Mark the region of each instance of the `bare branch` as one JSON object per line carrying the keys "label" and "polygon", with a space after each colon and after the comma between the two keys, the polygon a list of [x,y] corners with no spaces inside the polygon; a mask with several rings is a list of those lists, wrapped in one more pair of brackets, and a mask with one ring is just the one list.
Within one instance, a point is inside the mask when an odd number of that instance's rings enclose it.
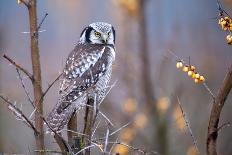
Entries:
{"label": "bare branch", "polygon": [[[112,136],[120,131],[132,123],[130,122],[128,122],[128,123],[119,128],[113,132],[109,134],[109,137]],[[103,140],[107,137],[101,137],[103,138],[98,138],[98,140]]]}
{"label": "bare branch", "polygon": [[56,81],[60,80],[59,79],[62,75],[61,73],[52,83],[48,85],[48,87],[43,93],[39,101],[39,103],[43,100],[45,96],[53,85],[57,82]]}
{"label": "bare branch", "polygon": [[[37,0],[31,0],[29,1],[30,7],[28,7],[29,18],[30,32],[30,39],[31,47],[30,45],[31,58],[33,75],[34,79],[32,82],[33,86],[34,98],[34,103],[37,110],[36,109],[35,116],[35,126],[39,133],[39,135],[37,136],[35,136],[37,150],[44,150],[45,148],[44,139],[43,120],[41,119],[41,115],[43,115],[43,104],[41,100],[40,100],[42,96],[42,87],[41,68],[40,61],[39,42],[39,36],[37,30]],[[42,154],[44,153],[39,153]]]}
{"label": "bare branch", "polygon": [[217,155],[217,149],[216,145],[218,134],[218,126],[220,118],[220,115],[225,102],[231,90],[232,86],[232,64],[231,64],[223,82],[221,88],[220,88],[216,97],[214,101],[213,108],[212,106],[210,117],[208,128],[207,143],[207,155]]}
{"label": "bare branch", "polygon": [[46,13],[40,23],[38,27],[37,28],[37,33],[39,31],[43,23],[48,15],[48,13]]}
{"label": "bare branch", "polygon": [[33,130],[36,135],[39,134],[39,133],[31,121],[24,115],[22,111],[18,108],[6,98],[1,95],[0,94],[0,98],[6,102],[4,103],[7,103],[8,108],[15,116],[17,118],[23,121],[26,125],[32,129],[33,129]]}
{"label": "bare branch", "polygon": [[65,131],[77,134],[78,135],[84,136],[88,137],[88,135],[84,134],[81,132],[79,132],[67,129],[63,129],[60,131]]}
{"label": "bare branch", "polygon": [[76,153],[75,155],[77,155],[81,153],[86,150],[90,149],[91,148],[96,146],[93,144],[91,145],[86,147]]}
{"label": "bare branch", "polygon": [[109,137],[109,127],[107,126],[106,134],[105,138],[106,137],[105,139],[104,152],[108,151],[107,150],[108,141]]}
{"label": "bare branch", "polygon": [[203,84],[204,86],[211,96],[212,96],[213,100],[215,100],[215,96],[212,91],[205,82]]}
{"label": "bare branch", "polygon": [[27,90],[23,81],[22,77],[18,68],[16,68],[16,70],[18,74],[18,76],[21,82],[21,84],[23,88],[28,100],[31,104],[33,107],[34,108],[35,108],[34,104],[30,96],[28,91]]}
{"label": "bare branch", "polygon": [[[113,149],[116,144],[113,144],[111,147],[109,152],[108,155],[110,155],[113,150]],[[117,142],[118,140],[118,136],[116,140]]]}
{"label": "bare branch", "polygon": [[4,53],[3,57],[6,59],[13,65],[24,73],[30,78],[33,83],[34,80],[33,75],[27,71],[27,70],[22,67],[20,67],[22,66],[18,64],[6,55]]}
{"label": "bare branch", "polygon": [[100,120],[93,131],[91,137],[93,137],[95,133],[98,128],[99,124],[100,124],[101,120]]}
{"label": "bare branch", "polygon": [[181,110],[182,115],[185,121],[186,126],[187,126],[191,137],[194,145],[197,152],[200,153],[197,145],[197,142],[193,134],[192,130],[190,126],[190,124],[185,113],[183,109],[180,101],[178,96],[177,95],[177,100],[180,108]]}
{"label": "bare branch", "polygon": [[100,111],[99,112],[108,122],[111,126],[115,126],[114,125],[111,121],[105,114]]}
{"label": "bare branch", "polygon": [[230,127],[232,125],[230,124],[232,123],[228,122],[223,124],[219,127],[218,127],[217,131],[219,132],[220,131],[226,127]]}

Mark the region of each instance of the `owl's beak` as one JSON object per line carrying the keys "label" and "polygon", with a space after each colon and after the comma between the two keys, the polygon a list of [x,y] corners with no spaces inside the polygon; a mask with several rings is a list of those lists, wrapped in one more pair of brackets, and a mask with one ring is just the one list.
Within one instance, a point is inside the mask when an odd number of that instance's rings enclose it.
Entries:
{"label": "owl's beak", "polygon": [[107,43],[108,39],[108,36],[107,35],[103,35],[102,38],[103,42],[106,43]]}

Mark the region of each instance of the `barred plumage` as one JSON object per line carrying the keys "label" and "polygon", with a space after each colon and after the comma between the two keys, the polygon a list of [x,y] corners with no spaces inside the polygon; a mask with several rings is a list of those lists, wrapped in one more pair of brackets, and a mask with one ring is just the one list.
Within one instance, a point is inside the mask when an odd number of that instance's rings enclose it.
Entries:
{"label": "barred plumage", "polygon": [[[96,95],[96,103],[98,104],[104,98],[106,91],[107,86],[110,80],[112,68],[112,64],[115,58],[115,51],[114,47],[115,37],[115,33],[113,28],[110,24],[104,23],[94,23],[85,28],[81,35],[80,41],[69,55],[64,68],[60,86],[59,95],[58,101],[56,105],[48,116],[47,121],[52,129],[56,131],[62,130],[68,122],[74,111],[86,105],[87,98],[92,95]],[[102,38],[98,38],[95,36],[95,32],[98,32],[102,34]],[[110,35],[111,31],[113,33]],[[109,35],[106,37],[105,35]]]}

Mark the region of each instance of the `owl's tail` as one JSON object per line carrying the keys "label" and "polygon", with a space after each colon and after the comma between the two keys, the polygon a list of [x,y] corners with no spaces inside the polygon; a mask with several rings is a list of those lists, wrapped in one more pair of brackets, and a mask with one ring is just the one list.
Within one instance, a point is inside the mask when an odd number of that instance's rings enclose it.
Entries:
{"label": "owl's tail", "polygon": [[54,131],[58,132],[59,131],[63,129],[64,127],[69,121],[72,115],[75,110],[74,104],[71,104],[66,108],[60,112],[61,111],[57,110],[59,106],[58,105],[60,104],[57,104],[49,114],[46,120],[49,126],[48,128],[53,130]]}

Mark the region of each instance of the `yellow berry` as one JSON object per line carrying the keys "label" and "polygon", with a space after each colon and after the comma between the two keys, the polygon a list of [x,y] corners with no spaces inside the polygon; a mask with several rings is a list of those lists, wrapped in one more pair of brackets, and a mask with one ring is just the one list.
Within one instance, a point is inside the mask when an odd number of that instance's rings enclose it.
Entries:
{"label": "yellow berry", "polygon": [[225,26],[227,22],[224,20],[222,22],[221,20],[221,25],[224,26]]}
{"label": "yellow berry", "polygon": [[195,83],[199,83],[199,79],[196,79],[195,77],[194,81]]}
{"label": "yellow berry", "polygon": [[188,72],[188,76],[192,76],[193,72],[194,71],[189,70]]}
{"label": "yellow berry", "polygon": [[232,30],[232,26],[231,24],[229,29],[230,29],[231,32]]}
{"label": "yellow berry", "polygon": [[196,74],[194,72],[191,77],[194,79],[195,79]]}
{"label": "yellow berry", "polygon": [[229,18],[227,15],[225,18],[224,16],[224,20],[228,20]]}
{"label": "yellow berry", "polygon": [[21,0],[17,0],[17,3],[20,4],[22,3]]}
{"label": "yellow berry", "polygon": [[231,37],[231,35],[227,35],[226,39],[229,40]]}
{"label": "yellow berry", "polygon": [[182,61],[178,61],[176,64],[177,69],[178,68],[182,68],[183,66],[183,62]]}
{"label": "yellow berry", "polygon": [[193,71],[195,71],[196,67],[192,65],[191,64],[190,69]]}
{"label": "yellow berry", "polygon": [[227,35],[226,40],[227,38],[227,43],[230,44],[232,44],[232,35]]}
{"label": "yellow berry", "polygon": [[184,66],[182,70],[185,72],[186,72],[190,69],[189,68],[188,66]]}
{"label": "yellow berry", "polygon": [[199,79],[200,76],[199,73],[196,73],[195,76],[196,79]]}
{"label": "yellow berry", "polygon": [[220,18],[218,21],[219,26],[223,20],[223,18]]}
{"label": "yellow berry", "polygon": [[205,80],[204,76],[200,76],[199,80],[202,82],[205,82]]}

